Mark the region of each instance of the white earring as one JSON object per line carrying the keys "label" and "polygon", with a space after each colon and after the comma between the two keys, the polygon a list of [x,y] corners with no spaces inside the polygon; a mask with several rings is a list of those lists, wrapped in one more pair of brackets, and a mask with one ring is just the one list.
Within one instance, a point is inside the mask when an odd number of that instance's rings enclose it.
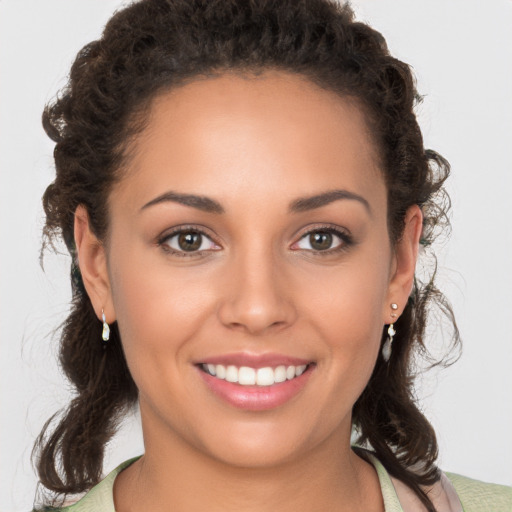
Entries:
{"label": "white earring", "polygon": [[110,334],[110,329],[108,324],[106,321],[104,310],[102,308],[102,318],[103,326],[102,335],[102,339],[105,343],[106,342],[109,340]]}
{"label": "white earring", "polygon": [[385,342],[382,348],[382,355],[385,362],[388,362],[390,358],[392,350],[392,346],[393,338],[396,333],[393,324],[390,324],[388,330],[388,337]]}
{"label": "white earring", "polygon": [[[391,323],[388,328],[388,337],[384,343],[382,349],[382,356],[385,362],[388,362],[391,356],[393,339],[396,334],[393,323]],[[398,310],[398,305],[393,302],[390,306],[393,312],[390,314],[391,318],[396,319],[398,315],[396,313],[397,308]]]}

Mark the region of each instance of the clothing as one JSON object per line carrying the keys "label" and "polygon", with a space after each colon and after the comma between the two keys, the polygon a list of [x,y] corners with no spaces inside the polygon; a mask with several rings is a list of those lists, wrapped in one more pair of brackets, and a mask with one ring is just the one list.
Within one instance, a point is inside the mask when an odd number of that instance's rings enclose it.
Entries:
{"label": "clothing", "polygon": [[[439,512],[512,512],[512,487],[486,483],[451,473],[443,473],[440,482],[434,485],[428,494]],[[379,478],[386,512],[419,512],[425,509],[415,494],[401,482],[391,477],[377,458],[371,454],[365,458],[375,467]]]}
{"label": "clothing", "polygon": [[[512,487],[485,483],[447,472],[432,491],[431,496],[440,512],[512,512]],[[386,512],[419,512],[423,509],[413,492],[403,484],[390,476],[382,464],[370,453],[365,457],[376,469],[380,484]],[[106,478],[87,493],[83,498],[73,505],[60,509],[60,512],[115,512],[113,497],[113,487],[116,476],[138,458],[134,458],[125,462],[112,471]],[[457,495],[446,498],[445,493],[446,488],[455,490]]]}

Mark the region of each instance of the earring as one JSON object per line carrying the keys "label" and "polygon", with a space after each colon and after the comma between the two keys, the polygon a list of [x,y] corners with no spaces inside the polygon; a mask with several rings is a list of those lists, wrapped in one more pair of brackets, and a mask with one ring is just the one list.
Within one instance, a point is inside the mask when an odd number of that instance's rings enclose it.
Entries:
{"label": "earring", "polygon": [[[385,362],[388,362],[391,356],[393,339],[396,334],[393,323],[391,323],[388,328],[388,337],[384,343],[382,349],[382,356]],[[397,318],[397,314],[394,312],[398,309],[398,305],[393,302],[390,306],[393,311],[390,315],[393,319]]]}
{"label": "earring", "polygon": [[106,321],[104,310],[102,308],[102,318],[103,326],[102,335],[102,339],[105,343],[106,342],[109,340],[110,334],[110,329],[108,324]]}
{"label": "earring", "polygon": [[390,324],[388,330],[388,337],[385,342],[382,348],[382,355],[385,362],[388,362],[390,358],[392,350],[392,346],[393,338],[396,333],[393,324]]}

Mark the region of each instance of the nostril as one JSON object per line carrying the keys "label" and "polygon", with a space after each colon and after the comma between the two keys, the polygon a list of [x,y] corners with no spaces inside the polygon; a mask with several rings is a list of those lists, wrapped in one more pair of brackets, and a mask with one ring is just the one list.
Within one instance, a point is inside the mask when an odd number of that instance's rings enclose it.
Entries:
{"label": "nostril", "polygon": [[260,334],[267,333],[272,330],[278,330],[286,327],[294,323],[296,317],[294,309],[288,304],[284,304],[252,305],[246,303],[233,301],[233,302],[225,304],[219,309],[218,315],[220,320],[225,326],[235,330],[244,331],[253,334]]}

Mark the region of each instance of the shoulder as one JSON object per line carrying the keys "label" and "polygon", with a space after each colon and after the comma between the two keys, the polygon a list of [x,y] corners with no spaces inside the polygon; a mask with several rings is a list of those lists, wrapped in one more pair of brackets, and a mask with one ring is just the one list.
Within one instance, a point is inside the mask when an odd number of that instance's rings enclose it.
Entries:
{"label": "shoulder", "polygon": [[124,462],[107,475],[103,480],[87,492],[80,500],[73,504],[59,508],[44,508],[36,512],[115,512],[113,496],[113,489],[115,479],[120,472],[141,457],[137,457]]}
{"label": "shoulder", "polygon": [[472,479],[457,474],[445,473],[455,489],[463,506],[465,512],[512,512],[512,487],[487,483]]}
{"label": "shoulder", "polygon": [[[438,511],[451,512],[455,511],[472,512],[512,512],[512,487],[487,483],[465,477],[457,474],[440,472],[441,477],[439,481],[431,487],[425,489]],[[415,494],[402,482],[390,476],[385,468],[373,453],[356,447],[356,452],[372,464],[376,469],[380,482],[386,511],[404,512],[425,510],[422,504],[418,502]]]}

